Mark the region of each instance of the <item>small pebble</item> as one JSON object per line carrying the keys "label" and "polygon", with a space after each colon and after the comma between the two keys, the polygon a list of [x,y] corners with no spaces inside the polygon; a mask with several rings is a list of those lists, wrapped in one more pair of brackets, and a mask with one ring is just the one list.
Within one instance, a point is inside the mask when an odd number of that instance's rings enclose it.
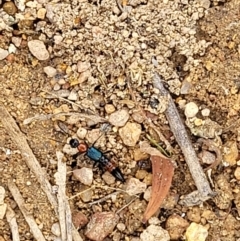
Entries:
{"label": "small pebble", "polygon": [[93,193],[92,189],[87,189],[89,190],[83,190],[85,191],[81,193],[80,196],[83,202],[87,203],[88,202],[92,200]]}
{"label": "small pebble", "polygon": [[210,114],[210,110],[206,108],[204,108],[201,112],[202,116],[204,117],[208,117]]}
{"label": "small pebble", "polygon": [[14,37],[13,35],[12,39],[12,43],[17,47],[19,47],[21,45],[22,39],[18,37]]}
{"label": "small pebble", "polygon": [[4,188],[5,187],[0,186],[0,205],[2,205],[4,203],[5,193],[6,192]]}
{"label": "small pebble", "polygon": [[186,239],[189,240],[205,241],[208,235],[208,232],[207,227],[205,227],[199,224],[192,222],[188,228],[187,229],[185,235]]}
{"label": "small pebble", "polygon": [[149,201],[151,196],[152,188],[153,187],[149,186],[144,193],[144,196],[143,196],[146,201]]}
{"label": "small pebble", "polygon": [[12,53],[16,53],[17,48],[16,47],[14,44],[10,44],[8,50],[9,54]]}
{"label": "small pebble", "polygon": [[127,228],[126,227],[124,223],[118,223],[117,225],[117,229],[122,232],[123,231]]}
{"label": "small pebble", "polygon": [[31,181],[27,181],[26,184],[28,186],[32,185],[31,184]]}
{"label": "small pebble", "polygon": [[46,15],[46,9],[44,8],[40,8],[37,12],[37,18],[42,19],[44,19]]}
{"label": "small pebble", "polygon": [[237,180],[240,181],[240,167],[237,167],[235,170],[234,175]]}
{"label": "small pebble", "polygon": [[147,176],[148,172],[146,170],[140,169],[140,171],[139,169],[135,175],[136,178],[141,180],[145,178]]}
{"label": "small pebble", "polygon": [[85,185],[90,186],[92,184],[93,180],[93,172],[91,168],[90,168],[82,167],[84,168],[74,170],[73,172],[73,176],[78,180]]}
{"label": "small pebble", "polygon": [[77,133],[77,135],[80,139],[84,139],[85,138],[87,134],[87,130],[84,128],[80,127],[77,131],[76,135]]}
{"label": "small pebble", "polygon": [[61,87],[57,82],[55,85],[54,83],[53,90],[56,91],[57,91],[61,89]]}
{"label": "small pebble", "polygon": [[125,125],[129,118],[129,114],[127,110],[123,109],[121,110],[119,110],[111,114],[109,118],[109,122],[114,126],[121,127]]}
{"label": "small pebble", "polygon": [[166,228],[169,233],[170,236],[172,240],[179,240],[183,235],[183,234],[188,226],[189,226],[189,224],[185,219],[180,216],[176,214],[172,214],[167,220],[166,224]]}
{"label": "small pebble", "polygon": [[196,118],[194,121],[194,125],[196,126],[200,126],[203,125],[203,120],[199,118]]}
{"label": "small pebble", "polygon": [[150,225],[141,233],[140,238],[143,241],[168,241],[170,240],[170,236],[169,236],[168,232],[161,227],[156,225]]}
{"label": "small pebble", "polygon": [[223,158],[224,162],[226,162],[231,166],[236,165],[239,153],[238,154],[238,149],[236,141],[228,141],[224,144],[223,149]]}
{"label": "small pebble", "polygon": [[90,221],[87,226],[87,229],[85,233],[86,237],[94,241],[101,241],[106,237],[113,231],[119,220],[119,219],[118,215],[112,212],[98,212],[94,214],[93,215]]}
{"label": "small pebble", "polygon": [[61,234],[60,227],[59,223],[54,223],[51,228],[51,232],[56,236],[59,237]]}
{"label": "small pebble", "polygon": [[110,114],[114,112],[115,110],[115,109],[114,105],[110,104],[106,104],[105,106],[105,110],[107,114]]}
{"label": "small pebble", "polygon": [[77,212],[73,212],[72,215],[72,220],[75,227],[76,228],[78,229],[83,227],[88,223],[88,219],[86,215],[81,212],[75,211]]}
{"label": "small pebble", "polygon": [[46,48],[46,47],[42,41],[38,40],[32,40],[28,42],[28,46],[31,53],[39,60],[47,60],[49,58],[49,54]]}
{"label": "small pebble", "polygon": [[78,61],[77,66],[77,70],[80,74],[81,73],[89,69],[91,66],[89,62],[86,62]]}
{"label": "small pebble", "polygon": [[62,42],[63,38],[63,37],[59,35],[55,35],[53,38],[54,40],[55,45],[56,44],[60,44]]}
{"label": "small pebble", "polygon": [[9,52],[7,50],[0,48],[0,60],[2,60],[6,58],[9,54]]}
{"label": "small pebble", "polygon": [[128,182],[127,183],[126,187],[126,191],[130,196],[133,195],[134,195],[145,192],[147,187],[148,186],[144,183],[135,178],[130,178]]}
{"label": "small pebble", "polygon": [[13,15],[18,12],[16,11],[18,10],[14,3],[10,1],[11,2],[5,2],[2,7],[5,12],[10,15]]}
{"label": "small pebble", "polygon": [[141,125],[137,123],[132,123],[128,122],[125,126],[119,129],[119,134],[125,145],[130,146],[135,146],[139,139],[141,132]]}
{"label": "small pebble", "polygon": [[216,158],[216,156],[212,153],[208,151],[204,150],[199,154],[199,156],[201,159],[203,163],[211,165],[209,164],[211,164],[215,162]]}
{"label": "small pebble", "polygon": [[78,95],[76,91],[74,90],[72,90],[69,95],[68,98],[68,100],[75,101],[78,99]]}
{"label": "small pebble", "polygon": [[46,66],[48,67],[44,67],[43,69],[45,73],[46,73],[48,77],[53,77],[57,74],[57,70],[54,68],[50,66]]}
{"label": "small pebble", "polygon": [[7,208],[7,204],[5,203],[4,203],[0,205],[0,220],[4,218]]}
{"label": "small pebble", "polygon": [[114,184],[116,179],[115,178],[115,177],[108,172],[105,172],[102,176],[102,178],[106,183],[107,184],[109,185]]}
{"label": "small pebble", "polygon": [[186,104],[184,114],[185,112],[185,116],[188,118],[191,118],[195,116],[198,112],[199,109],[197,105],[193,102],[190,102]]}
{"label": "small pebble", "polygon": [[90,70],[85,70],[87,71],[82,72],[79,77],[77,82],[79,83],[77,84],[81,84],[88,80],[88,79],[91,75],[91,74]]}

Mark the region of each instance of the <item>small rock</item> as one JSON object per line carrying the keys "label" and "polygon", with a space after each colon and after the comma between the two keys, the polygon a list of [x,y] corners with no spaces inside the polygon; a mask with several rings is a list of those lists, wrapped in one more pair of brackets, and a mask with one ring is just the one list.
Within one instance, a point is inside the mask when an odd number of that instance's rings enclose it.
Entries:
{"label": "small rock", "polygon": [[135,176],[137,179],[141,180],[145,178],[147,176],[148,172],[145,170],[141,169],[139,170],[138,170]]}
{"label": "small rock", "polygon": [[50,66],[46,66],[48,67],[44,67],[43,69],[45,73],[46,73],[48,77],[53,77],[57,74],[57,70],[54,68]]}
{"label": "small rock", "polygon": [[90,186],[92,184],[93,180],[93,172],[91,168],[90,168],[82,167],[84,168],[74,170],[73,172],[73,176],[78,180],[85,185]]}
{"label": "small rock", "polygon": [[199,109],[197,105],[193,102],[190,102],[186,104],[185,108],[185,112],[184,112],[186,117],[188,118],[192,118],[193,117],[197,114]]}
{"label": "small rock", "polygon": [[180,92],[182,94],[188,94],[192,87],[192,84],[191,83],[187,81],[183,81]]}
{"label": "small rock", "polygon": [[234,175],[235,177],[239,182],[240,178],[240,167],[237,167],[235,170]]}
{"label": "small rock", "polygon": [[186,239],[189,240],[205,241],[208,235],[208,231],[207,227],[205,227],[199,224],[192,222],[188,228],[187,229],[185,235]]}
{"label": "small rock", "polygon": [[108,172],[105,172],[102,176],[102,178],[106,183],[107,184],[109,185],[114,184],[116,179],[115,178],[115,177]]}
{"label": "small rock", "polygon": [[37,12],[37,18],[42,19],[44,19],[46,15],[46,9],[44,8],[40,8]]}
{"label": "small rock", "polygon": [[148,186],[144,183],[135,178],[130,178],[130,179],[127,184],[126,188],[126,192],[131,196],[132,195],[134,195],[145,192],[145,191],[147,187]]}
{"label": "small rock", "polygon": [[13,35],[12,39],[12,43],[17,47],[19,47],[21,45],[22,39],[18,37],[14,37]]}
{"label": "small rock", "polygon": [[81,193],[80,196],[83,202],[87,202],[86,203],[92,200],[93,193],[92,189],[86,189],[88,190],[83,190],[85,191]]}
{"label": "small rock", "polygon": [[216,156],[212,153],[208,151],[204,150],[199,154],[199,156],[201,159],[203,163],[207,164],[211,164],[215,162],[216,158]]}
{"label": "small rock", "polygon": [[8,52],[9,54],[14,53],[16,53],[17,48],[16,47],[14,44],[10,44],[8,48]]}
{"label": "small rock", "polygon": [[110,104],[106,104],[105,106],[105,110],[107,114],[110,114],[114,112],[115,110],[115,109],[114,105]]}
{"label": "small rock", "polygon": [[5,195],[5,191],[4,187],[0,186],[0,204],[1,206],[4,202]]}
{"label": "small rock", "polygon": [[141,233],[140,238],[143,241],[169,241],[170,239],[170,237],[167,231],[162,228],[162,227],[154,225],[150,225]]}
{"label": "small rock", "polygon": [[38,40],[32,40],[28,42],[28,46],[31,53],[39,60],[47,60],[49,58],[49,54],[46,48],[46,47],[42,41]]}
{"label": "small rock", "polygon": [[144,196],[143,196],[146,201],[149,201],[151,196],[152,188],[152,186],[149,186],[144,193]]}
{"label": "small rock", "polygon": [[78,84],[84,83],[84,82],[88,80],[88,79],[91,75],[91,71],[89,70],[85,70],[87,71],[82,72],[79,77],[77,83],[78,81]]}
{"label": "small rock", "polygon": [[65,144],[63,148],[63,152],[69,155],[69,156],[73,156],[78,153],[78,152],[77,148],[72,148],[69,144]]}
{"label": "small rock", "polygon": [[182,236],[182,235],[186,229],[189,225],[189,224],[185,219],[178,215],[174,214],[167,219],[166,226],[166,230],[168,231],[171,238],[171,239],[176,240],[180,239]]}
{"label": "small rock", "polygon": [[0,205],[0,220],[4,218],[7,208],[7,204],[5,203],[4,203]]}
{"label": "small rock", "polygon": [[202,7],[206,9],[208,9],[210,7],[211,1],[207,0],[198,0],[198,2],[200,5]]}
{"label": "small rock", "polygon": [[123,231],[127,228],[126,227],[124,223],[118,223],[117,225],[117,229],[122,232]]}
{"label": "small rock", "polygon": [[73,212],[72,217],[72,221],[76,229],[82,228],[83,227],[88,223],[88,219],[86,215],[81,212],[75,211],[77,212]]}
{"label": "small rock", "polygon": [[51,228],[51,232],[56,236],[59,237],[61,234],[60,227],[59,223],[54,223]]}
{"label": "small rock", "polygon": [[187,216],[189,220],[193,222],[198,223],[201,221],[201,215],[199,207],[192,207],[192,209],[191,207],[187,213]]}
{"label": "small rock", "polygon": [[69,95],[68,98],[68,100],[75,101],[78,99],[78,95],[76,91],[74,90],[72,90]]}
{"label": "small rock", "polygon": [[136,121],[136,122],[142,124],[140,123],[144,123],[142,122],[147,118],[139,111],[135,112],[132,114],[132,116],[133,120]]}
{"label": "small rock", "polygon": [[117,224],[119,220],[119,219],[118,215],[112,212],[98,212],[93,215],[90,221],[87,226],[87,231],[86,229],[85,235],[90,239],[96,241],[101,241],[111,233],[113,233],[112,232],[114,228]]}
{"label": "small rock", "polygon": [[2,60],[6,58],[9,54],[7,50],[0,48],[0,60]]}
{"label": "small rock", "polygon": [[238,157],[238,149],[236,141],[229,141],[225,143],[223,147],[223,153],[224,151],[223,157],[224,161],[228,163],[231,166],[236,165],[236,164]]}
{"label": "small rock", "polygon": [[204,117],[208,117],[210,114],[210,110],[206,108],[204,108],[201,112],[202,116]]}
{"label": "small rock", "polygon": [[17,8],[14,3],[10,1],[11,2],[5,2],[2,7],[5,12],[10,15],[12,15],[16,14],[18,9]]}
{"label": "small rock", "polygon": [[111,114],[109,118],[109,122],[114,126],[121,127],[125,125],[129,118],[129,114],[127,110],[123,109],[121,110],[119,110]]}
{"label": "small rock", "polygon": [[60,44],[62,42],[63,38],[61,35],[56,35],[52,38],[54,39],[54,43],[56,44]]}
{"label": "small rock", "polygon": [[80,74],[81,73],[89,69],[91,66],[89,62],[86,62],[78,61],[77,66],[77,70]]}
{"label": "small rock", "polygon": [[125,145],[130,146],[135,146],[137,142],[139,139],[141,132],[141,125],[137,123],[132,123],[128,122],[125,126],[119,129],[119,134]]}
{"label": "small rock", "polygon": [[138,149],[134,149],[133,153],[133,157],[135,161],[145,160],[149,158],[149,154],[142,152],[140,148],[136,148]]}
{"label": "small rock", "polygon": [[79,138],[83,140],[86,136],[87,134],[87,130],[84,128],[80,127],[77,131],[77,133],[76,133]]}

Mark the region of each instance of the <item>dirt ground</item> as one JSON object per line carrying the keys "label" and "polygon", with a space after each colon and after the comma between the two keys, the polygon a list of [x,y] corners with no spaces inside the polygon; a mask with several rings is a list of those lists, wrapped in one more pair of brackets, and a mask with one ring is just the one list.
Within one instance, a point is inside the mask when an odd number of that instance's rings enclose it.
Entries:
{"label": "dirt ground", "polygon": [[[240,163],[238,151],[240,147],[239,111],[240,107],[240,4],[239,0],[219,1],[160,1],[149,0],[120,2],[120,7],[113,1],[72,1],[48,3],[40,0],[24,2],[18,1],[15,7],[4,7],[5,1],[0,3],[2,18],[6,12],[14,19],[14,23],[2,28],[0,35],[0,48],[8,51],[8,55],[0,61],[0,104],[5,107],[18,125],[51,184],[55,185],[54,175],[57,170],[56,149],[61,151],[70,138],[81,128],[88,132],[87,139],[89,143],[93,143],[96,136],[93,132],[103,125],[95,119],[83,118],[79,121],[71,122],[67,116],[55,117],[43,121],[37,120],[25,125],[23,120],[40,114],[54,114],[62,112],[76,112],[108,119],[114,111],[125,109],[130,116],[128,122],[137,123],[134,113],[140,107],[152,116],[153,121],[174,149],[173,157],[177,163],[169,195],[156,216],[159,222],[156,226],[160,226],[170,233],[171,240],[212,241],[240,241]],[[126,180],[124,184],[118,181],[108,184],[101,172],[87,157],[72,158],[71,153],[66,150],[64,155],[67,166],[66,194],[69,198],[89,188],[74,178],[71,172],[75,169],[85,167],[93,168],[93,188],[90,197],[78,196],[68,201],[73,215],[79,212],[89,220],[96,211],[116,212],[126,205],[125,209],[119,213],[119,223],[104,240],[146,240],[141,235],[148,229],[149,224],[142,224],[141,219],[147,204],[143,194],[127,206],[130,198],[126,193],[118,193],[115,200],[111,198],[95,204],[90,203],[101,199],[119,189],[125,189],[130,178],[134,177],[151,186],[148,179],[141,177],[140,170],[144,170],[145,176],[150,175],[152,169],[142,167],[135,154],[139,149],[139,142],[145,140],[150,131],[146,123],[140,123],[141,135],[132,146],[126,144],[119,132],[120,127],[112,125],[110,129],[99,142],[98,147],[104,151],[111,150],[117,158],[119,166]],[[20,240],[35,240],[25,219],[8,188],[8,181],[13,180],[21,193],[28,213],[33,215],[46,240],[58,240],[51,230],[53,225],[58,219],[34,175],[28,168],[24,156],[0,121],[0,184],[6,191],[4,202],[14,210],[19,230]],[[179,204],[179,198],[195,190],[196,188],[183,155],[173,136],[152,84],[152,71],[156,71],[163,77],[185,123],[184,105],[194,101],[200,112],[186,123],[190,138],[204,169],[209,165],[203,159],[203,155],[210,155],[213,160],[221,160],[209,176],[209,182],[217,195],[200,205],[189,207]],[[35,50],[30,50],[29,43],[32,39],[43,42],[49,55],[44,61]],[[0,221],[0,241],[9,241],[13,238],[5,215]],[[199,224],[206,234],[191,239],[185,232],[193,223]],[[87,226],[83,226],[78,230],[83,240],[89,240],[85,234]],[[211,145],[204,147],[199,143],[199,137],[211,141]],[[66,125],[67,133],[58,128],[56,124],[59,120]],[[171,226],[170,219],[176,215],[180,221]],[[211,120],[207,129],[202,128],[204,120]],[[137,102],[132,100],[131,89],[135,95]],[[56,72],[51,76],[49,65]],[[66,102],[63,98],[73,102],[79,106]],[[148,240],[166,240],[155,237]],[[15,45],[16,50],[9,51]],[[133,208],[138,206],[138,212]]]}

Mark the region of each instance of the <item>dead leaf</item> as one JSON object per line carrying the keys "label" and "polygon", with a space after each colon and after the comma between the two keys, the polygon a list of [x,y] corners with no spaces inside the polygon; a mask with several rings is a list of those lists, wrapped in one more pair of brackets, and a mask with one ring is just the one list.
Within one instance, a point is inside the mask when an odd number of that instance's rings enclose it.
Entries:
{"label": "dead leaf", "polygon": [[174,167],[170,159],[161,155],[162,156],[157,155],[153,155],[151,156],[152,168],[153,175],[152,182],[152,192],[147,208],[144,213],[142,223],[146,223],[151,216],[158,210],[162,203],[164,199],[167,195],[171,185],[172,179],[174,172]]}

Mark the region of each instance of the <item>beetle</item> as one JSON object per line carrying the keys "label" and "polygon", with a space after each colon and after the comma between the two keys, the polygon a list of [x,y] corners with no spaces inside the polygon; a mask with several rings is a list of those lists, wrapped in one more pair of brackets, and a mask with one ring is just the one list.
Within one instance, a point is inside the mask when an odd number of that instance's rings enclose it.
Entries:
{"label": "beetle", "polygon": [[109,172],[118,180],[122,182],[125,182],[124,176],[119,168],[113,160],[113,158],[111,159],[104,155],[105,154],[93,145],[89,147],[84,141],[84,143],[80,143],[78,139],[72,138],[69,142],[70,146],[73,148],[77,148],[80,154],[85,153],[88,158],[95,162],[94,165],[98,164],[101,169]]}

